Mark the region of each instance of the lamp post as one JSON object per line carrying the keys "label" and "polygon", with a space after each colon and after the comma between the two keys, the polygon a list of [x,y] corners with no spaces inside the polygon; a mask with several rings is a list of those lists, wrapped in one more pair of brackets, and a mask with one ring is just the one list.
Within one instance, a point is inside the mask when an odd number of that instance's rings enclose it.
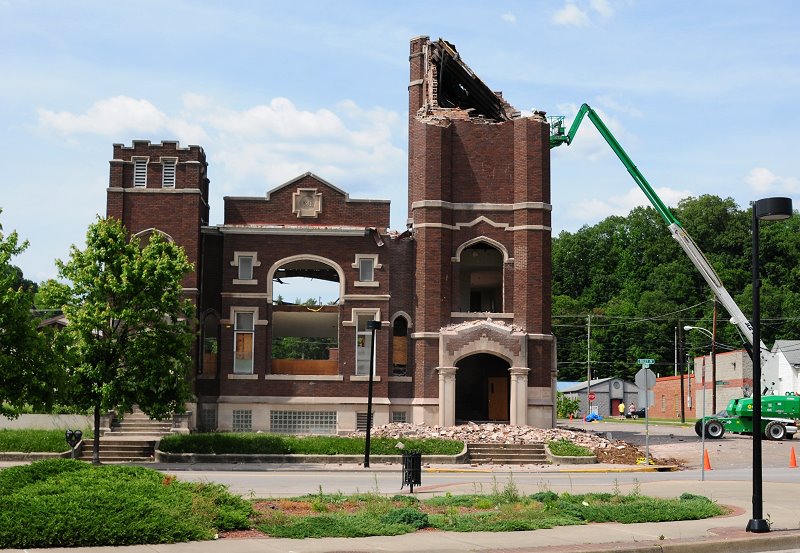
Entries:
{"label": "lamp post", "polygon": [[760,271],[759,248],[759,221],[782,220],[792,217],[792,202],[790,198],[782,197],[763,198],[752,203],[752,267],[753,311],[752,315],[753,333],[753,353],[752,357],[754,394],[753,399],[753,494],[752,498],[753,516],[748,522],[746,531],[756,533],[765,533],[770,531],[768,522],[763,518],[762,471],[761,395],[761,348],[760,325]]}
{"label": "lamp post", "polygon": [[377,320],[370,320],[366,322],[367,329],[371,331],[371,343],[369,368],[368,387],[367,418],[367,424],[365,441],[364,468],[369,468],[370,464],[369,455],[370,457],[370,441],[372,421],[373,376],[374,368],[376,331],[381,328],[381,321]]}
{"label": "lamp post", "polygon": [[[711,339],[711,352],[712,374],[712,414],[716,414],[716,358],[715,335],[707,329],[700,327],[687,325],[683,327],[685,331],[694,330],[700,331]],[[703,381],[703,390],[705,393],[705,381]],[[705,396],[703,396],[704,408],[705,410]]]}

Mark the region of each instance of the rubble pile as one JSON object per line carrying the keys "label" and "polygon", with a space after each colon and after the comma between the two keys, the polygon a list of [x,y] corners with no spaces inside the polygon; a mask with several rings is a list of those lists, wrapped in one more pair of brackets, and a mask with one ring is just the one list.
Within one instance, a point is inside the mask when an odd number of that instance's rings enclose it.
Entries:
{"label": "rubble pile", "polygon": [[[392,423],[373,428],[371,435],[391,438],[400,441],[404,438],[433,438],[459,440],[467,443],[498,444],[515,444],[544,443],[565,439],[577,445],[585,447],[593,451],[601,463],[636,464],[637,460],[646,457],[638,447],[620,440],[609,440],[600,435],[589,432],[559,428],[539,428],[528,426],[517,426],[489,423],[480,424],[472,423],[450,427],[426,426],[407,423]],[[656,459],[652,460],[657,464],[665,464]]]}

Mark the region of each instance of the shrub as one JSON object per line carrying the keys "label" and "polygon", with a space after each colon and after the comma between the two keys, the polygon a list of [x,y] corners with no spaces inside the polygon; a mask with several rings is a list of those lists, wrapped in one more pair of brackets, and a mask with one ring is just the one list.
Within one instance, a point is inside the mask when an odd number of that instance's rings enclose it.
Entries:
{"label": "shrub", "polygon": [[548,447],[553,455],[560,456],[593,456],[593,452],[585,447],[574,444],[563,437],[562,439],[548,442]]}
{"label": "shrub", "polygon": [[[45,452],[58,453],[68,451],[70,449],[65,439],[65,434],[64,430],[48,430],[28,429],[16,430],[4,429],[0,431],[0,451],[7,452]],[[90,439],[93,434],[88,430],[84,430],[84,440]]]}
{"label": "shrub", "polygon": [[39,462],[0,471],[0,548],[81,547],[159,543],[211,539],[218,530],[248,528],[252,509],[249,503],[228,493],[224,486],[213,484],[181,482],[153,470],[140,467],[110,465],[94,466],[72,460],[59,459]]}
{"label": "shrub", "polygon": [[[299,436],[257,433],[221,433],[199,433],[184,435],[175,434],[163,437],[158,448],[162,451],[174,453],[223,454],[298,454],[321,455],[363,455],[365,444],[365,438],[332,436]],[[441,454],[446,455],[456,455],[464,449],[461,441],[425,438],[423,439],[403,439],[405,449],[418,451],[425,455]],[[374,455],[401,455],[401,451],[397,449],[397,439],[376,437],[371,440],[370,453]]]}
{"label": "shrub", "polygon": [[429,526],[428,515],[414,508],[405,507],[391,510],[382,517],[382,522],[389,524],[401,524],[414,527],[414,528],[419,529]]}

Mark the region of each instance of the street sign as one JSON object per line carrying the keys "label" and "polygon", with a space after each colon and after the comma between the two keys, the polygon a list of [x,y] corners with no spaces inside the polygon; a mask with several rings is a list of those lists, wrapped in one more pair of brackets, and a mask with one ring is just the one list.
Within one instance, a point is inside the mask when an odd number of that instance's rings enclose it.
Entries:
{"label": "street sign", "polygon": [[655,360],[653,359],[647,359],[643,358],[637,360],[637,364],[642,364],[651,365],[655,364]]}
{"label": "street sign", "polygon": [[590,392],[589,391],[588,396],[589,401],[593,401],[596,399],[596,395],[594,392]]}
{"label": "street sign", "polygon": [[636,385],[641,389],[650,389],[655,385],[656,381],[656,377],[655,373],[651,370],[647,368],[642,368],[636,373],[635,380]]}
{"label": "street sign", "polygon": [[638,406],[649,408],[654,404],[654,394],[651,388],[656,384],[656,376],[654,372],[647,368],[642,368],[636,373],[635,380],[636,385],[639,387],[638,402]]}

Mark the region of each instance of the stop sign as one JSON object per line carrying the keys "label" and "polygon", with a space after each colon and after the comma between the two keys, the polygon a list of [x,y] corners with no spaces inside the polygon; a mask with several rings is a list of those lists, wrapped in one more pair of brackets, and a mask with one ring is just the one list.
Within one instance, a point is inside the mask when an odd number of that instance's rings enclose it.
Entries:
{"label": "stop sign", "polygon": [[596,394],[593,392],[589,392],[588,397],[589,401],[594,401],[596,398]]}

